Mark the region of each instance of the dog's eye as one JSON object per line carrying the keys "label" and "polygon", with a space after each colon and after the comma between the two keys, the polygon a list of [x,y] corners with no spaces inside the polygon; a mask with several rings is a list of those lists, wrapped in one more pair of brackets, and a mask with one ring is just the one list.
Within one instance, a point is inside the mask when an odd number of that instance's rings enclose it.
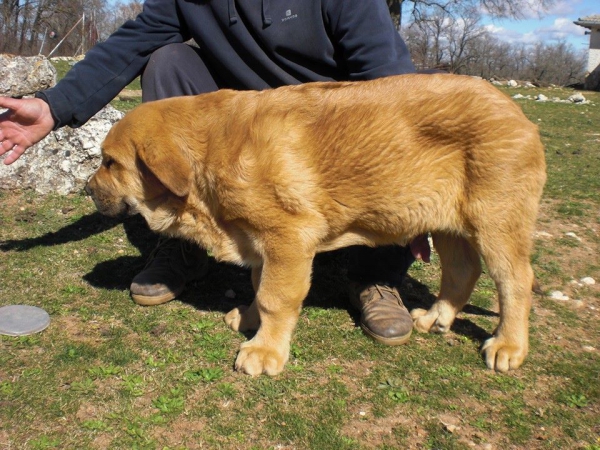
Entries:
{"label": "dog's eye", "polygon": [[111,158],[106,158],[103,162],[103,164],[106,169],[110,169],[110,168],[114,163],[115,161]]}

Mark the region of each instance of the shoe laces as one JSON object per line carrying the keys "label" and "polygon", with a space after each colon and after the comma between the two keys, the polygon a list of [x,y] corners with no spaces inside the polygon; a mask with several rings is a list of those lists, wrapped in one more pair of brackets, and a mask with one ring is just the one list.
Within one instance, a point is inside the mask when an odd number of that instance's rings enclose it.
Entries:
{"label": "shoe laces", "polygon": [[[391,294],[398,302],[398,303],[403,304],[399,294],[396,289],[387,285],[373,284],[369,289],[368,301],[364,305],[369,304],[377,300],[383,300],[385,297],[385,293]],[[379,298],[375,294],[375,290],[379,294]]]}

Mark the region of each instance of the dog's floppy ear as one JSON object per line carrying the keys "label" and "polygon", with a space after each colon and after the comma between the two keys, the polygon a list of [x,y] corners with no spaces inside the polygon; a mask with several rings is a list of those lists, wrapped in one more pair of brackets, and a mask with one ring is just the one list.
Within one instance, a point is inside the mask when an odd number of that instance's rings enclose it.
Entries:
{"label": "dog's floppy ear", "polygon": [[171,142],[167,143],[152,139],[147,139],[143,146],[138,147],[138,155],[141,160],[158,180],[170,191],[180,197],[184,197],[189,194],[192,175],[192,170],[191,165],[182,150]]}

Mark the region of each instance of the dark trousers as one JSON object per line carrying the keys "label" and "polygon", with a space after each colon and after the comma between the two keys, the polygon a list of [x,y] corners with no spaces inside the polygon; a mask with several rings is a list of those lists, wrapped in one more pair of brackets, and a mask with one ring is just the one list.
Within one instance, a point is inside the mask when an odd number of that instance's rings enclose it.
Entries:
{"label": "dark trousers", "polygon": [[[224,85],[219,79],[218,74],[213,72],[204,62],[199,49],[183,44],[170,44],[154,52],[142,75],[142,93],[144,102],[178,96],[193,95],[215,91],[222,88],[244,89],[244,86],[236,86]],[[348,249],[349,264],[348,275],[351,280],[368,283],[376,282],[386,284],[399,285],[414,259],[409,247],[391,246],[372,248],[356,246]]]}

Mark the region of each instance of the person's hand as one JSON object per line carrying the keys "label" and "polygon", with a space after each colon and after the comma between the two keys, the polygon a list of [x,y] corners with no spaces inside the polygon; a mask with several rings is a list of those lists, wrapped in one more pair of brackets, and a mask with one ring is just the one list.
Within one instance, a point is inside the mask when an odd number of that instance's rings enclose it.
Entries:
{"label": "person's hand", "polygon": [[15,99],[7,97],[0,97],[0,109],[7,108],[8,110],[0,115],[0,156],[6,154],[4,160],[4,164],[9,165],[16,161],[25,151],[48,135],[54,127],[55,123],[50,111],[49,105],[43,100],[35,98],[27,99]]}

